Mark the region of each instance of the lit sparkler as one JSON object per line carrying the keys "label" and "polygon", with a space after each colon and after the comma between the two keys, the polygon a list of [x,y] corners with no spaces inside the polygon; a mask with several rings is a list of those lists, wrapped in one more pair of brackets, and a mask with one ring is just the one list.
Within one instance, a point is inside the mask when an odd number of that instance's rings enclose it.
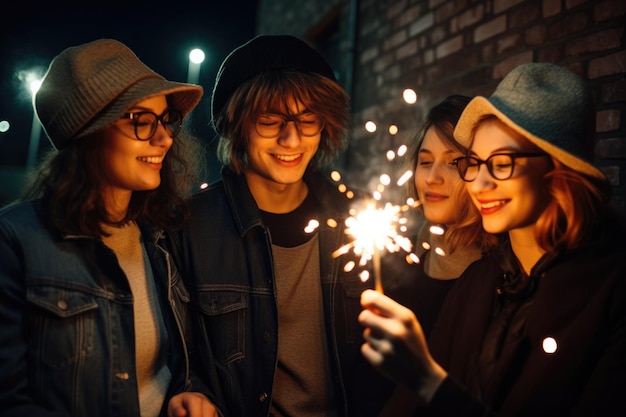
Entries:
{"label": "lit sparkler", "polygon": [[381,251],[397,252],[402,249],[410,253],[412,245],[410,239],[398,233],[398,229],[403,222],[401,214],[401,207],[387,203],[383,208],[377,207],[374,202],[369,202],[365,209],[351,214],[345,221],[347,227],[345,233],[350,235],[354,238],[352,242],[342,246],[333,253],[333,258],[348,253],[351,249],[354,254],[360,257],[359,265],[363,266],[372,259],[373,264],[375,284],[375,289],[381,293],[383,292],[381,275],[380,256]]}

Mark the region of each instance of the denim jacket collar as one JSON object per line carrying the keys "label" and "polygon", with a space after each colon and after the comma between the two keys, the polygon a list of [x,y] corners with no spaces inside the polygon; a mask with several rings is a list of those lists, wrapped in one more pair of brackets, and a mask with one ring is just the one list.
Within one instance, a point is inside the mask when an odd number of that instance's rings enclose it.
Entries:
{"label": "denim jacket collar", "polygon": [[222,170],[222,178],[226,195],[233,213],[233,216],[239,231],[240,237],[243,237],[251,228],[263,225],[260,211],[249,189],[244,175],[235,173],[232,169],[225,167]]}
{"label": "denim jacket collar", "polygon": [[[225,192],[232,210],[235,221],[239,230],[240,236],[244,236],[251,228],[263,225],[261,217],[261,213],[249,189],[244,175],[237,174],[228,167],[222,168],[222,178],[224,185]],[[304,179],[309,188],[309,192],[312,192],[320,202],[324,212],[325,216],[341,221],[348,215],[349,204],[349,200],[345,198],[337,198],[341,196],[336,190],[319,172],[308,170],[305,174]]]}

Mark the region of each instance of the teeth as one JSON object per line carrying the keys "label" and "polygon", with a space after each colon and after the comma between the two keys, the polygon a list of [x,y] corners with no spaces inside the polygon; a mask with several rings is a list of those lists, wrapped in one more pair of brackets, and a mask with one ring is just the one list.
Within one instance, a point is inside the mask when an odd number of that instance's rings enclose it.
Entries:
{"label": "teeth", "polygon": [[487,209],[502,205],[505,203],[502,201],[496,201],[489,203],[481,204],[481,208],[483,208]]}
{"label": "teeth", "polygon": [[153,156],[149,157],[138,157],[137,159],[143,162],[154,163],[160,163],[163,161],[163,157]]}
{"label": "teeth", "polygon": [[290,162],[295,160],[301,156],[303,154],[293,155],[281,155],[275,154],[274,157],[278,159],[286,162]]}

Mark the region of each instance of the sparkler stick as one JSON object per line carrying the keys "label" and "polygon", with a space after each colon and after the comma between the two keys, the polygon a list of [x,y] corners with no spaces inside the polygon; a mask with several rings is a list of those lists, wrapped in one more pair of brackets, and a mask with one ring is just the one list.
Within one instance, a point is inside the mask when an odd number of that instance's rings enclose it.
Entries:
{"label": "sparkler stick", "polygon": [[376,247],[374,248],[373,259],[374,274],[375,282],[375,290],[382,294],[383,290],[381,273],[381,269],[380,250]]}

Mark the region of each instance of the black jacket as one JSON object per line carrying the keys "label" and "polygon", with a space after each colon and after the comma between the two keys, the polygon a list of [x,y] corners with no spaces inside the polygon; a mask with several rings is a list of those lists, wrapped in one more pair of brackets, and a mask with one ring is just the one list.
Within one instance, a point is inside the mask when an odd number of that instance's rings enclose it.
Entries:
{"label": "black jacket", "polygon": [[484,415],[490,413],[505,416],[626,415],[626,403],[623,397],[623,388],[626,382],[626,246],[621,231],[593,246],[555,256],[544,256],[533,269],[526,285],[516,285],[514,263],[509,262],[513,256],[508,242],[488,257],[471,265],[450,292],[430,339],[433,355],[449,372],[450,376],[427,409],[433,415]]}
{"label": "black jacket", "polygon": [[[198,195],[194,201],[193,214],[180,238],[180,263],[196,312],[198,353],[204,361],[204,371],[218,398],[223,398],[219,405],[230,416],[269,416],[277,357],[278,335],[277,308],[270,236],[244,177],[226,168],[222,173],[222,180]],[[314,193],[321,207],[319,232],[321,284],[334,396],[341,416],[374,416],[389,392],[391,384],[373,369],[360,354],[363,330],[356,319],[360,311],[360,293],[374,285],[360,281],[358,268],[346,273],[343,268],[351,253],[334,259],[332,253],[350,239],[344,232],[344,219],[348,216],[351,202],[320,174],[307,174],[305,178],[310,192]],[[330,227],[325,221],[330,218],[336,221],[337,227]]]}

